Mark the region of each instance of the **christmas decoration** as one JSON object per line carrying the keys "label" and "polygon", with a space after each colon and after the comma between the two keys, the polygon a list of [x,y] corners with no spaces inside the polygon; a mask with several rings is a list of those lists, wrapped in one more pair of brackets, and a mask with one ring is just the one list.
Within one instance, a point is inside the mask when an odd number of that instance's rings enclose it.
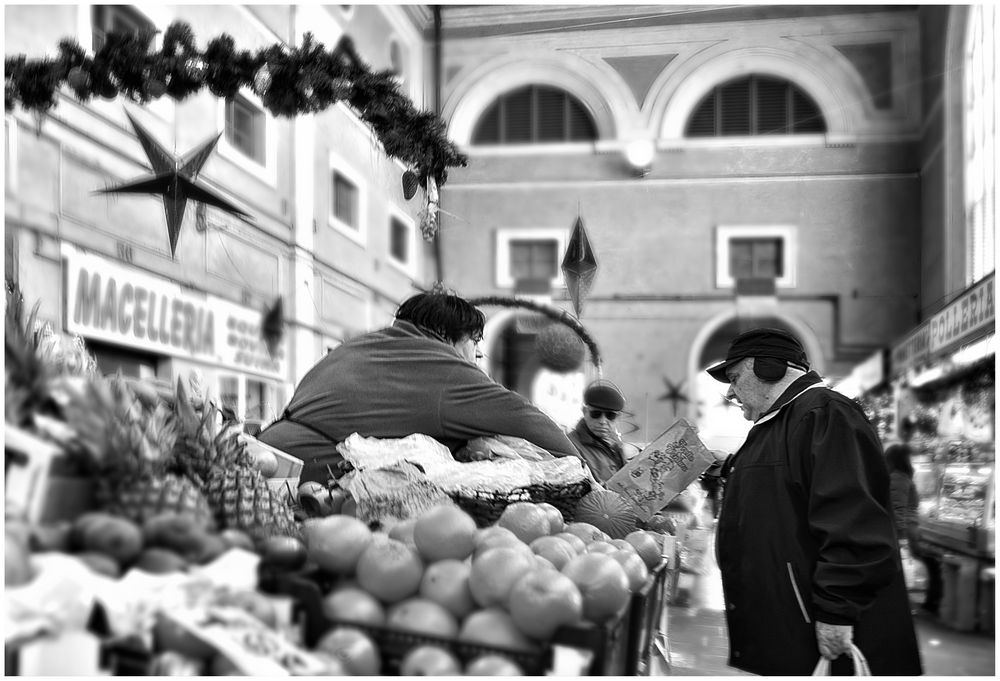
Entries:
{"label": "christmas decoration", "polygon": [[[673,414],[676,417],[678,402],[687,402],[690,400],[681,390],[684,384],[684,380],[676,384],[664,376],[663,380],[667,387],[667,392],[657,398],[661,401],[671,401]],[[727,406],[731,406],[727,399],[725,402]]]}
{"label": "christmas decoration", "polygon": [[[541,313],[547,317],[568,327],[580,338],[590,351],[592,361],[600,377],[602,369],[602,361],[598,347],[593,339],[577,318],[566,311],[547,305],[525,299],[499,296],[488,296],[472,299],[468,302],[476,306],[497,306],[509,308],[519,307]],[[557,363],[567,364],[567,360],[561,359]]]}
{"label": "christmas decoration", "polygon": [[426,181],[426,206],[420,213],[420,227],[423,238],[429,241],[433,239],[436,234],[438,227],[437,216],[439,208],[439,198],[437,184],[433,177],[428,177]]}
{"label": "christmas decoration", "polygon": [[[71,38],[60,40],[56,57],[29,59],[24,54],[5,58],[5,108],[9,113],[18,104],[26,110],[43,114],[56,107],[63,85],[68,85],[71,94],[84,103],[95,96],[113,99],[121,95],[142,105],[165,94],[180,101],[206,88],[219,98],[232,98],[243,88],[250,88],[260,96],[264,106],[272,115],[288,117],[319,112],[341,101],[351,107],[372,129],[387,155],[400,160],[418,176],[423,187],[433,178],[436,189],[447,181],[447,168],[466,165],[467,159],[446,136],[444,123],[435,113],[417,110],[401,90],[398,80],[390,70],[374,72],[357,57],[351,39],[344,35],[333,50],[327,50],[308,33],[296,48],[278,44],[252,51],[237,49],[233,38],[225,33],[209,41],[204,51],[199,51],[190,25],[175,21],[164,30],[161,50],[152,51],[153,32],[119,30],[108,32],[104,45],[92,55]],[[426,231],[436,230],[436,210],[428,210]]]}
{"label": "christmas decoration", "polygon": [[197,181],[197,176],[216,146],[221,133],[200,145],[183,157],[175,157],[156,141],[147,130],[127,112],[126,113],[148,158],[154,174],[99,191],[101,193],[138,193],[159,194],[163,196],[171,255],[174,257],[188,198],[210,205],[247,219],[248,215],[208,186]]}
{"label": "christmas decoration", "polygon": [[585,348],[581,338],[571,329],[562,323],[551,323],[540,331],[536,336],[535,347],[542,365],[551,370],[558,373],[566,373],[577,370],[580,366],[585,356]]}
{"label": "christmas decoration", "polygon": [[582,220],[579,216],[575,223],[571,237],[561,266],[577,318],[581,316],[583,301],[590,289],[597,270],[597,263],[595,255],[586,234]]}
{"label": "christmas decoration", "polygon": [[406,170],[403,174],[401,179],[402,185],[403,195],[406,200],[412,199],[416,192],[419,185],[419,181],[415,173],[411,170]]}
{"label": "christmas decoration", "polygon": [[261,331],[261,336],[265,343],[270,356],[273,360],[284,334],[283,301],[280,295],[271,307],[265,309],[262,316]]}

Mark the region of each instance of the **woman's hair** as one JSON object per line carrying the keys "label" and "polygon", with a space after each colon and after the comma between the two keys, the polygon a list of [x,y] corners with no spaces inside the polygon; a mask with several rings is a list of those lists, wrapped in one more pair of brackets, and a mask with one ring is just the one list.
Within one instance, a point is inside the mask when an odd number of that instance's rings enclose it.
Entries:
{"label": "woman's hair", "polygon": [[409,322],[437,334],[449,342],[455,343],[469,336],[476,342],[481,341],[486,318],[480,310],[459,296],[443,292],[433,291],[415,295],[403,302],[396,311],[395,319]]}
{"label": "woman's hair", "polygon": [[911,449],[909,445],[904,443],[896,443],[888,446],[885,450],[885,459],[890,472],[896,470],[903,472],[909,477],[913,477],[914,471],[911,460]]}

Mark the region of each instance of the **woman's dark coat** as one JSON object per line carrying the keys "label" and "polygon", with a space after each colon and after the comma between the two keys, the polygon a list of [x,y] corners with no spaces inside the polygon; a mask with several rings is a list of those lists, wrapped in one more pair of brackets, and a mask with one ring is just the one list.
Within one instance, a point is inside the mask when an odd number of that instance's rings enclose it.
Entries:
{"label": "woman's dark coat", "polygon": [[[888,474],[877,434],[853,400],[822,386],[819,376],[811,372],[794,382],[752,427],[743,446],[727,461],[724,471],[726,484],[717,533],[717,549],[725,596],[730,645],[730,665],[760,675],[810,675],[819,659],[814,622],[854,625],[854,640],[868,660],[874,675],[908,675],[921,673],[921,664],[894,529]],[[835,672],[847,655],[834,661]]]}

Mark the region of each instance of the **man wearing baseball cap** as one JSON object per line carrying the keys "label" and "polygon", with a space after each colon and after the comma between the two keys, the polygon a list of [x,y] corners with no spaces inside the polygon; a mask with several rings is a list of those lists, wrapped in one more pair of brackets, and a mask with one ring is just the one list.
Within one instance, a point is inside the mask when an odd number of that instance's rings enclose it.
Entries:
{"label": "man wearing baseball cap", "polygon": [[588,386],[583,395],[583,416],[568,436],[579,452],[581,457],[587,464],[596,480],[603,483],[617,472],[636,452],[628,451],[615,424],[625,408],[625,398],[619,389],[609,381],[598,380]]}
{"label": "man wearing baseball cap", "polygon": [[857,403],[825,386],[818,374],[810,370],[806,354],[797,337],[781,329],[759,328],[739,335],[731,342],[725,359],[706,370],[713,378],[729,385],[726,397],[740,406],[746,419],[754,423],[743,445],[723,464],[724,498],[717,526],[717,554],[724,589],[730,646],[729,665],[759,675],[811,675],[821,656],[832,661],[831,674],[851,674],[852,643],[866,656],[872,675],[920,675],[921,663],[893,525],[889,478],[876,432]]}

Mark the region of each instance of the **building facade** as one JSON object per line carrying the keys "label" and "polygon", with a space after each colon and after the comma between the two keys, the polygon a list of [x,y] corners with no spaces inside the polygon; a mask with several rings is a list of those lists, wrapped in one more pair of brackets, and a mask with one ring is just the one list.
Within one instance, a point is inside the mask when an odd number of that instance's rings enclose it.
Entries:
{"label": "building facade", "polygon": [[[80,102],[66,88],[49,114],[40,120],[18,108],[6,115],[5,275],[18,281],[29,305],[39,301],[40,317],[59,330],[82,336],[104,370],[169,381],[198,371],[205,388],[247,421],[269,421],[279,414],[295,383],[323,354],[350,336],[387,323],[399,301],[421,287],[434,271],[433,254],[418,238],[416,202],[405,202],[398,180],[405,167],[385,155],[371,130],[346,106],[340,103],[319,114],[292,118],[273,117],[250,88],[228,102],[204,90],[179,102],[166,95],[144,106],[121,99]],[[37,58],[54,53],[60,38],[73,38],[92,55],[109,30],[123,26],[158,30],[157,47],[168,24],[180,20],[192,26],[199,48],[223,33],[232,36],[238,49],[255,50],[277,44],[298,45],[306,31],[330,49],[347,33],[360,57],[374,69],[393,69],[404,92],[420,107],[424,97],[423,38],[403,9],[389,6],[91,5],[6,6],[5,54]],[[249,214],[248,219],[189,201],[174,255],[169,248],[161,197],[138,194],[102,194],[97,192],[149,172],[149,162],[130,123],[129,114],[167,149],[180,156],[209,139],[220,138],[198,178]],[[262,313],[281,297],[284,313],[284,338],[272,357],[261,337]]]}

